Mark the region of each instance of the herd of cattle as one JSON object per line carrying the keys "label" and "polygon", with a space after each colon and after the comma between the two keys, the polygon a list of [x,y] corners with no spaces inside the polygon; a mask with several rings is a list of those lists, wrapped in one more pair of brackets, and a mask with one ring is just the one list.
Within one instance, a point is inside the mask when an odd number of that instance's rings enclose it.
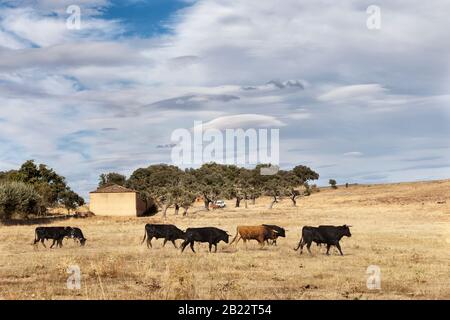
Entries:
{"label": "herd of cattle", "polygon": [[[214,252],[217,252],[217,244],[221,241],[229,243],[230,234],[223,230],[214,227],[188,228],[184,231],[171,224],[146,224],[144,237],[141,244],[147,239],[147,247],[152,247],[151,239],[164,239],[163,247],[169,240],[177,249],[176,240],[183,240],[181,247],[181,253],[188,245],[195,254],[194,245],[195,242],[209,243],[209,252],[211,252],[213,244],[215,248]],[[342,256],[343,254],[339,242],[343,236],[351,237],[350,229],[348,225],[338,226],[321,225],[317,227],[305,226],[302,229],[301,238],[295,250],[300,249],[301,254],[305,245],[311,255],[310,248],[313,242],[318,245],[325,244],[327,249],[326,254],[328,255],[331,246],[336,246]],[[236,234],[230,244],[236,241],[236,245],[242,239],[245,245],[248,240],[256,240],[263,247],[265,243],[275,245],[278,237],[285,237],[286,230],[280,226],[263,224],[258,226],[238,226]],[[80,245],[84,247],[86,240],[80,228],[72,227],[38,227],[35,231],[35,235],[34,246],[40,241],[45,248],[45,240],[54,240],[50,248],[56,245],[62,247],[63,238],[70,238],[79,241]]]}

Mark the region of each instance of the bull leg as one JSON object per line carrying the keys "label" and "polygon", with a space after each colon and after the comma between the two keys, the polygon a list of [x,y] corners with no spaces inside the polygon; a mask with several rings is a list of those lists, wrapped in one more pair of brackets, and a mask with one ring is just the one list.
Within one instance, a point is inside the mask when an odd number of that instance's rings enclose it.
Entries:
{"label": "bull leg", "polygon": [[189,242],[186,240],[182,243],[181,248],[182,249],[181,251],[182,253]]}
{"label": "bull leg", "polygon": [[148,248],[152,248],[151,239],[152,241],[153,237],[152,238],[148,237],[147,240],[147,246]]}
{"label": "bull leg", "polygon": [[299,249],[302,242],[302,240],[301,238],[296,248],[293,249],[296,251]]}
{"label": "bull leg", "polygon": [[245,249],[247,250],[247,240],[245,239],[243,239]]}
{"label": "bull leg", "polygon": [[196,253],[194,249],[194,241],[193,241],[191,242],[190,243],[190,247],[193,252]]}
{"label": "bull leg", "polygon": [[215,252],[214,250],[215,254],[217,251],[217,243],[214,244],[215,248]]}
{"label": "bull leg", "polygon": [[299,243],[299,246],[301,250],[300,249],[300,254],[304,253],[303,252],[303,248],[305,244],[304,240],[302,238]]}
{"label": "bull leg", "polygon": [[303,251],[303,248],[306,244],[307,243],[305,239],[302,237],[300,240],[299,244],[301,249],[301,253],[300,251],[301,255]]}
{"label": "bull leg", "polygon": [[41,240],[42,245],[46,248],[47,248],[44,242],[45,240],[43,237]]}
{"label": "bull leg", "polygon": [[211,254],[212,244],[212,243],[209,243],[209,251]]}
{"label": "bull leg", "polygon": [[178,249],[177,245],[176,244],[175,240],[171,240],[171,241],[176,249]]}
{"label": "bull leg", "polygon": [[272,243],[272,245],[277,246],[277,241],[275,238]]}
{"label": "bull leg", "polygon": [[163,243],[163,247],[165,247],[166,243],[167,243],[168,239],[165,238]]}
{"label": "bull leg", "polygon": [[56,241],[57,240],[53,239],[53,242],[51,246],[49,247],[52,248],[53,248],[54,244],[55,246]]}
{"label": "bull leg", "polygon": [[261,241],[260,244],[260,249],[264,248],[265,244],[265,241]]}
{"label": "bull leg", "polygon": [[62,242],[63,240],[63,239],[59,239],[57,242],[57,248],[59,246],[61,249],[63,246]]}
{"label": "bull leg", "polygon": [[306,243],[307,249],[310,255],[312,255],[312,253],[310,249],[312,242],[308,242],[307,245]]}
{"label": "bull leg", "polygon": [[327,248],[326,255],[329,255],[329,251],[331,246],[330,244],[327,244]]}
{"label": "bull leg", "polygon": [[342,257],[344,255],[341,249],[339,242],[338,243],[337,241],[336,246],[338,249]]}

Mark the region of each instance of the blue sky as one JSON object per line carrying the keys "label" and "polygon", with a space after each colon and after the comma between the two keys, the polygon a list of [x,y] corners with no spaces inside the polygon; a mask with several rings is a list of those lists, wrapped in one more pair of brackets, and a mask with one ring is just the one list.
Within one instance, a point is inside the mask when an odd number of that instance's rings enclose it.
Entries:
{"label": "blue sky", "polygon": [[150,37],[170,32],[168,27],[171,17],[178,11],[192,4],[186,1],[180,0],[153,0],[149,1],[139,0],[133,1],[113,0],[111,4],[104,9],[101,15],[102,19],[115,20],[121,20],[126,29],[125,36]]}
{"label": "blue sky", "polygon": [[[450,96],[450,44],[448,40],[450,2],[439,0],[428,3],[421,1],[380,0],[377,4],[381,10],[381,29],[367,29],[367,8],[373,1],[342,0],[334,4],[324,0],[245,1],[199,0],[127,0],[17,0],[0,2],[0,171],[16,168],[28,158],[50,165],[67,178],[72,188],[85,196],[95,188],[101,173],[115,171],[128,175],[136,169],[154,163],[171,163],[171,134],[178,128],[192,129],[195,121],[202,121],[207,127],[219,130],[243,128],[280,129],[280,164],[286,168],[299,164],[309,165],[320,173],[322,185],[332,177],[340,183],[373,183],[450,178],[449,110]],[[81,7],[81,30],[67,29],[67,7],[74,4]]]}

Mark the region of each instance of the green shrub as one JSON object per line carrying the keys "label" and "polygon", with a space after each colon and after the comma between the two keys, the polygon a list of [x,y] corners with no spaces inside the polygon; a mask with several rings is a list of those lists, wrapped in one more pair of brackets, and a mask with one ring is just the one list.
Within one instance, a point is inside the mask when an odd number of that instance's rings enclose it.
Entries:
{"label": "green shrub", "polygon": [[332,179],[331,180],[330,178],[329,183],[333,189],[337,189],[336,183],[337,184],[336,180]]}
{"label": "green shrub", "polygon": [[0,220],[8,220],[15,214],[23,218],[30,214],[37,214],[39,210],[41,198],[32,185],[21,182],[9,181],[0,183]]}

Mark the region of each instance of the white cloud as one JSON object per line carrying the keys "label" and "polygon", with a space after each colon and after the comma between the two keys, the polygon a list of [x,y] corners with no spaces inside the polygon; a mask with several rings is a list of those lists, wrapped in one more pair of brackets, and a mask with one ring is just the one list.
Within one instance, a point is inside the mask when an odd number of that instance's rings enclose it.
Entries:
{"label": "white cloud", "polygon": [[303,112],[295,112],[290,114],[289,113],[288,117],[295,120],[304,120],[312,118],[312,114],[311,113]]}
{"label": "white cloud", "polygon": [[2,12],[2,21],[1,23],[2,27],[13,33],[19,37],[27,40],[34,44],[41,46],[46,46],[58,43],[60,43],[65,40],[66,33],[68,33],[65,24],[65,20],[53,18],[44,18],[35,15],[35,11],[30,8],[26,8],[22,9],[9,9]]}
{"label": "white cloud", "polygon": [[239,114],[233,115],[219,117],[212,120],[203,124],[203,130],[212,129],[224,130],[227,129],[236,129],[240,128],[244,129],[253,128],[264,128],[281,127],[286,125],[281,121],[272,116],[263,115],[257,114]]}
{"label": "white cloud", "polygon": [[350,151],[352,152],[347,152],[343,154],[343,156],[348,157],[359,157],[363,156],[363,153],[362,152],[354,151]]}
{"label": "white cloud", "polygon": [[[68,14],[58,15],[48,15],[47,12],[43,12],[30,7],[18,7],[14,8],[4,8],[0,10],[0,27],[16,38],[26,41],[30,45],[42,47],[46,47],[64,43],[80,41],[111,39],[125,31],[116,20],[104,20],[93,17],[90,12],[82,12],[81,19],[81,28],[78,30],[72,30],[67,28],[66,21]],[[67,8],[62,6],[58,8]]]}
{"label": "white cloud", "polygon": [[377,96],[386,92],[386,90],[378,84],[362,84],[358,85],[354,85],[339,87],[331,90],[319,96],[317,100],[324,101],[344,101],[354,99],[364,99],[366,100],[373,99]]}
{"label": "white cloud", "polygon": [[[171,33],[147,39],[130,38],[122,33],[125,28],[119,21],[104,20],[98,13],[111,3],[106,0],[22,0],[16,8],[0,9],[0,155],[0,164],[18,163],[31,157],[59,168],[80,191],[86,191],[96,183],[97,175],[107,170],[127,172],[155,161],[170,161],[170,157],[155,146],[169,142],[171,131],[179,127],[191,128],[195,120],[203,120],[206,128],[252,128],[279,127],[283,148],[279,159],[286,165],[304,162],[312,167],[319,166],[322,178],[382,177],[372,168],[376,168],[390,179],[407,179],[413,175],[389,170],[402,167],[398,159],[405,158],[405,153],[428,154],[424,149],[428,148],[443,161],[448,160],[448,145],[450,43],[445,41],[450,24],[447,14],[450,4],[445,0],[437,0],[432,3],[413,0],[406,6],[399,0],[381,0],[378,4],[382,9],[382,29],[375,32],[366,29],[366,6],[355,0],[344,0],[332,3],[324,0],[286,0],[282,2],[253,0],[226,2],[219,0],[198,1],[173,16],[168,23]],[[65,6],[81,3],[83,29],[78,32],[65,29]],[[419,177],[439,175],[436,162],[435,169],[417,170]],[[72,134],[80,131],[90,133],[81,137]],[[336,108],[334,103],[347,106]],[[69,136],[72,143],[64,143]]]}
{"label": "white cloud", "polygon": [[18,7],[31,7],[36,10],[45,13],[66,13],[66,8],[72,5],[77,5],[81,7],[85,10],[90,14],[109,5],[111,1],[107,0],[57,0],[59,1],[51,0],[13,0],[9,2]]}
{"label": "white cloud", "polygon": [[91,67],[103,67],[108,66],[115,68],[125,65],[135,65],[149,63],[149,59],[145,59],[127,45],[113,42],[82,42],[78,43],[70,43],[57,45],[45,48],[29,48],[16,51],[6,50],[0,50],[0,69],[9,70],[13,69],[17,70],[31,68],[48,68],[45,70],[55,70],[50,68]]}
{"label": "white cloud", "polygon": [[0,47],[2,47],[10,49],[18,49],[25,48],[25,46],[22,42],[12,35],[3,31],[0,28]]}

